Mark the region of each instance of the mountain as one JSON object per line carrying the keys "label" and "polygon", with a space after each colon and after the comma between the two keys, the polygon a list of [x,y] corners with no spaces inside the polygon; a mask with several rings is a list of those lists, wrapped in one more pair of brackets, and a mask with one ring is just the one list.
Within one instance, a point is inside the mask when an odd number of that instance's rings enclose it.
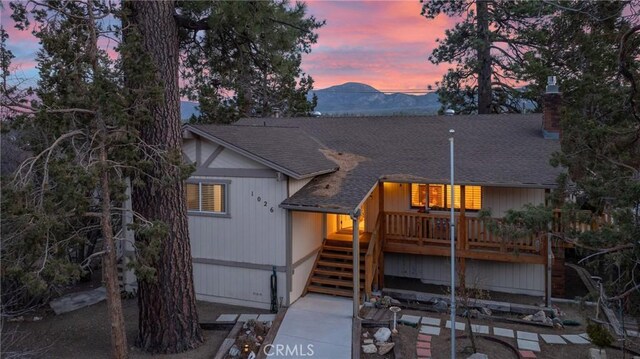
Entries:
{"label": "mountain", "polygon": [[[346,115],[362,116],[369,115],[435,115],[440,107],[437,94],[429,93],[422,95],[412,95],[400,93],[387,94],[380,91],[371,86],[361,83],[349,82],[344,84],[322,89],[309,91],[309,100],[314,93],[318,98],[318,103],[316,110],[325,115],[335,116]],[[193,114],[198,115],[198,103],[181,101],[181,118],[186,121]]]}
{"label": "mountain", "polygon": [[192,115],[196,115],[196,117],[199,113],[199,110],[197,109],[198,103],[195,102],[181,101],[181,108],[180,106],[181,118],[183,120],[188,120],[191,116]]}
{"label": "mountain", "polygon": [[415,115],[436,114],[440,106],[437,94],[433,93],[429,93],[422,95],[412,95],[400,93],[386,94],[366,84],[351,82],[331,87],[324,89],[314,90],[310,92],[310,97],[314,93],[318,98],[318,104],[315,110],[320,112],[324,115],[383,115],[400,114]]}

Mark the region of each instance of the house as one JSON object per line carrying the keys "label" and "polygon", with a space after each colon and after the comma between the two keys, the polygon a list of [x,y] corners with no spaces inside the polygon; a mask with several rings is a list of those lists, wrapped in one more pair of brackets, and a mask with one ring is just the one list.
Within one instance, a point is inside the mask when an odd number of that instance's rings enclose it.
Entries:
{"label": "house", "polygon": [[[546,241],[534,237],[512,242],[502,240],[488,231],[477,217],[479,208],[490,209],[494,217],[501,217],[508,209],[520,209],[524,204],[542,204],[561,170],[548,164],[550,156],[559,149],[558,110],[549,105],[544,114],[509,114],[461,116],[243,119],[234,125],[184,125],[184,157],[198,168],[186,183],[188,211],[196,293],[200,300],[267,308],[272,304],[289,305],[307,292],[359,297],[360,289],[368,296],[373,288],[382,288],[384,275],[415,278],[425,283],[449,284],[450,207],[455,209],[456,256],[469,281],[490,290],[543,296],[562,289],[562,274],[556,271],[551,279],[546,271],[554,266]],[[455,129],[455,197],[451,202],[449,129]],[[548,104],[558,104],[556,91],[548,95]],[[556,249],[555,264],[562,266],[561,249]]]}

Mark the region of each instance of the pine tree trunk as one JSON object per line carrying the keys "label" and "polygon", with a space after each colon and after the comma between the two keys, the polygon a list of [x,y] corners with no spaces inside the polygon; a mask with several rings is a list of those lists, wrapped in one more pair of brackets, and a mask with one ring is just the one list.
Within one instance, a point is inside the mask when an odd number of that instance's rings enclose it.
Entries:
{"label": "pine tree trunk", "polygon": [[[102,194],[101,215],[101,226],[106,252],[103,257],[103,278],[106,288],[106,298],[111,331],[112,357],[118,359],[128,358],[128,348],[119,287],[117,276],[117,266],[116,249],[111,220],[110,180],[108,170],[103,168],[101,176],[101,190]],[[107,159],[106,150],[103,144],[100,153],[100,161],[102,165],[106,167]]]}
{"label": "pine tree trunk", "polygon": [[478,70],[478,104],[477,108],[479,114],[487,114],[491,113],[492,94],[491,80],[492,76],[492,62],[490,50],[491,47],[489,27],[489,23],[488,0],[477,0],[476,4],[477,10],[477,25],[478,39],[480,44],[477,52]]}
{"label": "pine tree trunk", "polygon": [[[133,209],[149,221],[159,220],[167,225],[168,233],[162,240],[160,257],[155,265],[156,281],[138,281],[139,329],[137,346],[154,353],[178,353],[198,347],[203,341],[198,319],[193,281],[193,272],[186,211],[185,193],[179,169],[163,163],[154,163],[153,175],[157,178],[169,179],[169,184],[148,183],[144,186],[134,186],[132,192]],[[175,5],[173,1],[130,1],[127,5],[132,11],[131,20],[140,33],[142,44],[154,64],[157,77],[164,87],[164,99],[150,109],[154,118],[153,123],[142,127],[140,136],[148,145],[160,147],[180,155],[182,144],[178,77],[179,55],[178,30],[174,19]]]}

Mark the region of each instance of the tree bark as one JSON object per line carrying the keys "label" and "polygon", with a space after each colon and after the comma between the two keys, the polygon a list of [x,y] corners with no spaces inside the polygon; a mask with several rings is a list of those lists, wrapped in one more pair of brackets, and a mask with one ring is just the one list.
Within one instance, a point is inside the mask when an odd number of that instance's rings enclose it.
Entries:
{"label": "tree bark", "polygon": [[[160,256],[155,265],[156,274],[154,282],[139,280],[138,286],[139,324],[138,346],[153,353],[178,353],[198,347],[203,341],[196,308],[191,252],[189,238],[184,187],[179,169],[162,161],[155,161],[153,171],[154,178],[162,179],[162,184],[148,180],[144,186],[134,186],[132,190],[133,209],[149,221],[161,221],[167,225],[167,234],[161,240]],[[176,154],[180,154],[182,145],[179,90],[179,41],[175,15],[175,5],[173,1],[129,1],[127,5],[131,12],[130,22],[139,31],[143,48],[152,60],[157,78],[164,88],[164,98],[150,107],[154,122],[140,127],[140,136],[147,145],[155,146]],[[135,240],[148,240],[143,237]]]}
{"label": "tree bark", "polygon": [[488,0],[477,0],[476,4],[477,10],[477,15],[476,19],[479,45],[477,52],[478,70],[478,104],[477,108],[479,114],[487,114],[491,113],[492,94],[491,82],[492,74],[492,61],[490,51],[491,47],[489,27],[489,23]]}
{"label": "tree bark", "polygon": [[101,190],[102,194],[101,213],[101,226],[106,252],[103,256],[103,278],[106,288],[106,299],[111,330],[112,357],[118,359],[128,358],[128,348],[119,287],[117,276],[117,266],[116,249],[111,220],[110,180],[107,165],[107,156],[104,141],[100,151],[100,165],[103,166],[101,177]]}

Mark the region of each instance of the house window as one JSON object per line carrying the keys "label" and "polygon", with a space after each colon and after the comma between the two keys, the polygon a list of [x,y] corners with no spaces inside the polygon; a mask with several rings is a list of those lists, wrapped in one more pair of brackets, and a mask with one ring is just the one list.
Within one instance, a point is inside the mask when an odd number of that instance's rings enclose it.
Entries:
{"label": "house window", "polygon": [[227,214],[227,183],[214,183],[198,182],[196,183],[186,183],[187,206],[188,212],[195,212],[215,214]]}
{"label": "house window", "polygon": [[[428,207],[432,209],[450,209],[451,195],[451,186],[442,184],[423,184],[411,183],[411,207]],[[482,206],[482,186],[465,186],[465,210],[479,210]],[[454,209],[460,209],[461,193],[461,187],[455,184],[454,203]]]}

